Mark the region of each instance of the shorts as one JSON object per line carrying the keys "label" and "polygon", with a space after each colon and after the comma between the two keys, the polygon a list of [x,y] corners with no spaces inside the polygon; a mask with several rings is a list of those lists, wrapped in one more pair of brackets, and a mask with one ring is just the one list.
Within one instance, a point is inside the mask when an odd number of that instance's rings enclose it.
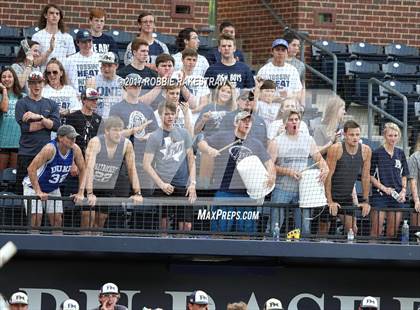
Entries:
{"label": "shorts", "polygon": [[[31,214],[42,214],[45,207],[46,209],[46,213],[49,214],[59,213],[62,214],[63,212],[63,205],[61,200],[51,200],[43,201],[39,200],[31,200]],[[35,190],[29,187],[26,183],[23,187],[23,192],[25,196],[36,196]],[[59,188],[47,194],[50,196],[61,197],[60,189]],[[24,198],[25,211],[27,215],[27,208],[28,200]]]}
{"label": "shorts", "polygon": [[170,205],[171,197],[184,197],[185,199],[189,199],[185,196],[187,188],[178,187],[174,187],[174,192],[170,195],[165,194],[161,189],[155,189],[151,198],[161,198],[165,196],[168,201],[168,205],[162,205],[162,218],[166,218],[170,216],[175,216],[175,222],[192,222],[194,210],[192,205],[180,205],[172,206]]}
{"label": "shorts", "polygon": [[16,153],[17,155],[18,151],[18,148],[0,148],[0,154],[7,154]]}
{"label": "shorts", "polygon": [[405,203],[400,203],[393,198],[393,197],[389,195],[383,194],[382,196],[380,195],[374,195],[372,198],[372,206],[376,208],[390,208],[394,207],[399,208],[405,208],[409,207],[409,204]]}
{"label": "shorts", "polygon": [[[336,216],[333,216],[330,214],[328,204],[319,215],[321,223],[322,222],[330,222],[336,219]],[[351,197],[350,199],[333,199],[333,201],[341,205],[339,206],[346,207],[354,207],[353,201]],[[339,208],[337,213],[337,217],[338,215],[351,216],[356,216],[356,210],[344,210],[340,208]]]}

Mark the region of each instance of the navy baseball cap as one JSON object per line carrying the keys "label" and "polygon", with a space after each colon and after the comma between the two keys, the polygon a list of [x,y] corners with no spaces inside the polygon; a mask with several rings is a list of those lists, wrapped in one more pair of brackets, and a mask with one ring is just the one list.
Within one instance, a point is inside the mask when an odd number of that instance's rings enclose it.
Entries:
{"label": "navy baseball cap", "polygon": [[89,30],[85,29],[81,29],[77,32],[76,37],[76,41],[88,41],[93,40],[93,38]]}
{"label": "navy baseball cap", "polygon": [[288,48],[288,42],[286,40],[282,39],[278,39],[274,40],[272,44],[272,48],[274,48],[278,46],[283,46],[287,48]]}

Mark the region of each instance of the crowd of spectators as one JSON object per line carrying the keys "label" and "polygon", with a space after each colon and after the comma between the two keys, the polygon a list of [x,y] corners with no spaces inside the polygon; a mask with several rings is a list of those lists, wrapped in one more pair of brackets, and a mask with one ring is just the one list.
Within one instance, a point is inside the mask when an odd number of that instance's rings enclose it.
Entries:
{"label": "crowd of spectators", "polygon": [[[243,54],[237,47],[235,27],[231,22],[222,22],[217,47],[206,57],[198,54],[199,40],[197,29],[189,28],[182,29],[176,39],[177,53],[170,55],[167,46],[154,37],[156,17],[145,11],[138,16],[139,34],[127,47],[124,59],[125,66],[120,68],[114,40],[103,33],[106,11],[97,8],[91,9],[89,17],[90,29],[79,29],[75,39],[65,32],[64,13],[56,4],[48,4],[41,13],[38,27],[42,30],[23,42],[15,63],[0,72],[0,168],[17,168],[17,194],[23,194],[23,184],[42,200],[52,193],[45,184],[55,183],[64,197],[75,194],[77,199],[87,196],[88,206],[82,209],[82,228],[103,227],[108,215],[103,209],[97,209],[97,197],[130,197],[139,204],[144,197],[156,199],[178,197],[187,197],[184,208],[174,211],[169,208],[162,214],[161,229],[169,229],[169,218],[175,217],[176,230],[192,230],[193,204],[205,189],[216,199],[231,199],[232,205],[212,207],[215,212],[219,209],[241,211],[241,207],[232,206],[237,202],[252,199],[237,166],[245,157],[254,156],[265,168],[265,187],[274,189],[271,202],[286,204],[299,203],[301,192],[298,184],[312,162],[318,169],[318,181],[324,183],[328,207],[323,214],[325,233],[332,218],[339,216],[346,224],[344,228],[357,230],[354,218],[340,209],[345,206],[361,207],[363,217],[372,215],[372,236],[381,235],[385,216],[388,223],[387,236],[395,236],[400,226],[401,213],[370,211],[370,207],[405,207],[409,198],[407,191],[410,186],[415,210],[420,212],[418,193],[419,145],[409,160],[397,145],[402,133],[395,124],[389,123],[384,128],[384,144],[374,151],[361,141],[361,128],[354,120],[344,123],[345,103],[337,96],[330,97],[321,121],[305,123],[305,65],[296,58],[300,47],[299,39],[291,33],[276,39],[267,48],[267,63],[254,75]],[[211,230],[255,232],[255,221],[220,219],[212,221]],[[305,233],[310,233],[311,209],[295,209],[294,225]],[[266,232],[271,232],[277,222],[280,228],[285,220],[284,209],[272,209]],[[54,174],[42,174],[45,169],[63,169],[59,180],[52,182]],[[60,161],[68,152],[73,160],[68,168],[56,168],[67,164]],[[38,209],[33,207],[33,226],[39,226]],[[360,174],[363,189],[357,193],[355,186]],[[60,217],[50,220],[55,227],[63,225]],[[78,165],[76,158],[80,150],[83,159]],[[38,163],[30,168],[35,158]]]}

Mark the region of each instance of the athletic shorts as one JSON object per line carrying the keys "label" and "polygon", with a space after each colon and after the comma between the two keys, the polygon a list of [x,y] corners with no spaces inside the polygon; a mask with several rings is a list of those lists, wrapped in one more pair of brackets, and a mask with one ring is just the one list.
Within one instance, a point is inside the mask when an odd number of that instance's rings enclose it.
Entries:
{"label": "athletic shorts", "polygon": [[[59,213],[63,213],[63,205],[61,200],[49,200],[45,201],[37,200],[31,200],[31,214],[42,214],[44,209],[46,208],[46,213],[48,214]],[[29,187],[26,183],[23,187],[23,191],[25,196],[36,196],[35,190]],[[61,197],[60,189],[59,188],[47,194],[50,196]],[[25,211],[27,214],[27,208],[28,200],[26,198],[24,201],[25,207]]]}

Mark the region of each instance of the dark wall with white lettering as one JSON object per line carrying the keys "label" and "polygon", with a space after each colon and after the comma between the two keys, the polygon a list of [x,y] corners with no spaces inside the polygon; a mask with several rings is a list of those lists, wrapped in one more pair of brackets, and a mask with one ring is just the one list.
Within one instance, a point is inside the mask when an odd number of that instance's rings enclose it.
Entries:
{"label": "dark wall with white lettering", "polygon": [[254,263],[235,265],[224,263],[171,263],[161,260],[139,260],[127,258],[100,260],[66,257],[15,259],[0,270],[0,290],[7,298],[14,290],[23,289],[28,292],[32,310],[56,309],[56,305],[68,296],[79,301],[82,309],[91,309],[97,305],[97,296],[100,286],[107,282],[115,282],[122,292],[120,303],[126,305],[131,309],[140,309],[144,306],[162,307],[166,309],[185,310],[185,295],[196,289],[206,290],[214,302],[210,309],[225,309],[228,302],[241,300],[247,302],[250,310],[259,310],[268,298],[275,297],[281,300],[285,309],[314,310],[356,310],[361,296],[372,295],[380,298],[381,310],[416,310],[420,305],[420,269],[414,268],[394,269],[388,266],[377,266],[366,268],[347,267],[273,266],[259,266]]}

